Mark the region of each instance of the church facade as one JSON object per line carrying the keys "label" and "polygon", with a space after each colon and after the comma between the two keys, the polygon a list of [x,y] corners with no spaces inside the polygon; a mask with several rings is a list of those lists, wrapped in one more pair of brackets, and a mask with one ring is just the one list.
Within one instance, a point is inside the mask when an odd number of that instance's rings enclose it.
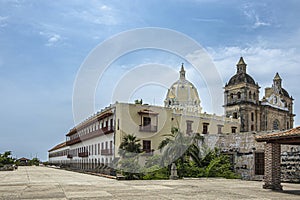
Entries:
{"label": "church facade", "polygon": [[224,103],[225,113],[227,117],[240,118],[241,122],[241,132],[257,131],[284,130],[292,128],[294,123],[293,104],[293,98],[289,94],[282,86],[282,79],[277,72],[274,78],[272,86],[265,89],[265,93],[262,99],[259,101],[259,90],[260,88],[258,84],[246,71],[247,65],[242,56],[237,64],[237,70],[235,74],[224,87]]}

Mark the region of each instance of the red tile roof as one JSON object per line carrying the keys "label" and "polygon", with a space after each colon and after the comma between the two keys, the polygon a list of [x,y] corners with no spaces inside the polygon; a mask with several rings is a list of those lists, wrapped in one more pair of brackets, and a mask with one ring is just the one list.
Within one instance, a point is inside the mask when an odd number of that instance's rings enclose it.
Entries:
{"label": "red tile roof", "polygon": [[298,126],[298,127],[284,131],[273,133],[257,136],[256,137],[256,141],[261,142],[274,140],[287,139],[291,139],[295,138],[300,139],[300,126]]}
{"label": "red tile roof", "polygon": [[48,150],[48,152],[56,150],[62,148],[66,146],[66,142],[63,142],[59,144],[52,148],[53,149]]}

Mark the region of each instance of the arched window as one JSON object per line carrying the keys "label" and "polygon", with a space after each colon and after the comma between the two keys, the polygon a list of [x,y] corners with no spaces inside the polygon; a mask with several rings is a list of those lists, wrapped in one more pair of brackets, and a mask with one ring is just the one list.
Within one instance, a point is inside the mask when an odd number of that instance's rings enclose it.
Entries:
{"label": "arched window", "polygon": [[241,93],[239,91],[237,94],[237,98],[240,99],[241,97]]}
{"label": "arched window", "polygon": [[277,104],[277,98],[278,97],[274,96],[274,104]]}
{"label": "arched window", "polygon": [[250,90],[249,93],[249,99],[252,99],[252,94]]}
{"label": "arched window", "polygon": [[254,91],[253,95],[253,99],[256,100],[256,93]]}
{"label": "arched window", "polygon": [[279,130],[279,121],[277,119],[273,121],[273,130]]}
{"label": "arched window", "polygon": [[231,93],[230,96],[231,100],[233,100],[233,93]]}

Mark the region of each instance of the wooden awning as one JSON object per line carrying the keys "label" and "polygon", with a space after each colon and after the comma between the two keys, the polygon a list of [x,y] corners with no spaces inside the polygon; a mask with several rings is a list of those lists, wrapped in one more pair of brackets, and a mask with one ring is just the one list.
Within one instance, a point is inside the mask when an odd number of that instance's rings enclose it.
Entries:
{"label": "wooden awning", "polygon": [[143,114],[148,115],[158,115],[159,113],[153,111],[148,109],[143,109],[145,110],[141,110],[137,113],[141,115]]}

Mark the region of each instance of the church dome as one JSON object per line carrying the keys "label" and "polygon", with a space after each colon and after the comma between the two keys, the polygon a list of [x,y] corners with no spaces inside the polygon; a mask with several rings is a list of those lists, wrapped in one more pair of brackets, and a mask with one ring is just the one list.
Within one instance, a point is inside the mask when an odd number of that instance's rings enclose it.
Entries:
{"label": "church dome", "polygon": [[253,78],[249,75],[245,73],[238,73],[240,74],[236,74],[229,80],[228,85],[233,85],[241,83],[247,83],[255,85],[255,82]]}
{"label": "church dome", "polygon": [[242,56],[237,64],[237,73],[232,77],[231,78],[228,83],[228,86],[233,85],[235,85],[241,83],[246,83],[250,84],[255,85],[255,81],[254,80],[251,76],[246,73],[246,68],[247,64],[244,61]]}
{"label": "church dome", "polygon": [[180,73],[180,78],[174,83],[172,85],[168,90],[167,95],[165,101],[165,106],[175,108],[175,107],[180,108],[185,108],[189,107],[190,108],[194,108],[198,110],[201,110],[200,103],[200,99],[197,90],[194,85],[185,78],[185,71],[183,65],[182,65]]}

